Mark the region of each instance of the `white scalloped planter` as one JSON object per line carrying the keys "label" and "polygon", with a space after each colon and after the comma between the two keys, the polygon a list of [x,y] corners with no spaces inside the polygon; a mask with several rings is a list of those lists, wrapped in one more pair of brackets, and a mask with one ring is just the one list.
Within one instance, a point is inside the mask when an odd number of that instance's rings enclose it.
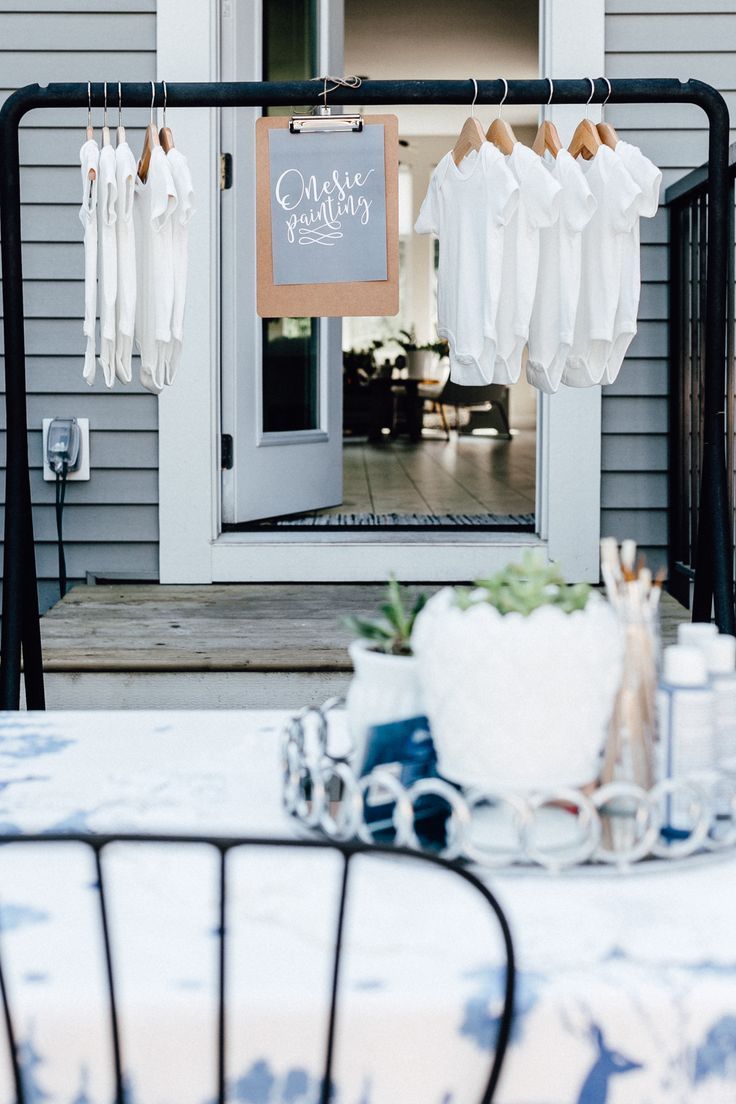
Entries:
{"label": "white scalloped planter", "polygon": [[515,613],[503,615],[483,601],[464,611],[457,607],[452,590],[446,588],[433,597],[419,616],[411,637],[441,774],[458,784],[526,790],[560,785],[582,786],[595,780],[621,674],[622,646],[618,622],[611,608],[596,594],[592,594],[585,609],[568,614],[552,606],[540,607],[527,617]]}
{"label": "white scalloped planter", "polygon": [[355,640],[348,646],[355,673],[347,692],[346,705],[349,731],[356,747],[354,766],[360,769],[365,753],[368,729],[373,726],[408,719],[425,713],[417,663],[415,656],[393,656],[373,650],[365,640]]}

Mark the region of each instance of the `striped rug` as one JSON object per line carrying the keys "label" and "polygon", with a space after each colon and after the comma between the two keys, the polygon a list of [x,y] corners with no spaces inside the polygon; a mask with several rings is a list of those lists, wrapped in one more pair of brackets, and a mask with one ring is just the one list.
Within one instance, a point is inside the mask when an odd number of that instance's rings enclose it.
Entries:
{"label": "striped rug", "polygon": [[533,532],[535,527],[535,514],[518,514],[506,515],[490,513],[474,514],[433,514],[367,513],[339,513],[335,514],[315,514],[266,520],[247,527],[253,529],[304,528],[326,530],[338,529],[359,530],[371,528],[404,529],[445,529],[470,528],[487,531],[499,531],[512,530]]}

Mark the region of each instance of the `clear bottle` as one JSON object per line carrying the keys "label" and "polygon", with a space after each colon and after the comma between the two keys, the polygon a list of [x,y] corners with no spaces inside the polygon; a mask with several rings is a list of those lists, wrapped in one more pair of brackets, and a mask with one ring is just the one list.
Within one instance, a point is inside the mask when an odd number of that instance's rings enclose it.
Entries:
{"label": "clear bottle", "polygon": [[[709,788],[713,781],[716,758],[714,731],[714,694],[708,678],[704,649],[690,645],[678,644],[664,648],[662,675],[657,694],[658,729],[658,779],[687,777],[702,781]],[[678,839],[689,834],[692,824],[689,812],[690,798],[685,791],[666,797],[663,829],[663,835]]]}
{"label": "clear bottle", "polygon": [[705,649],[706,662],[714,697],[715,758],[718,765],[725,767],[736,765],[736,637],[724,633],[716,636],[710,641]]}

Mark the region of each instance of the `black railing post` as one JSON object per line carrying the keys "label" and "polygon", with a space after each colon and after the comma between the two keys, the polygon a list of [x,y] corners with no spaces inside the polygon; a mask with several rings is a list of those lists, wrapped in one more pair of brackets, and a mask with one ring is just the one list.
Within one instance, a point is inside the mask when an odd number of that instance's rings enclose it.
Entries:
{"label": "black railing post", "polygon": [[725,446],[726,332],[729,232],[729,118],[727,106],[722,96],[710,86],[702,85],[704,96],[701,104],[709,119],[707,291],[705,327],[705,358],[703,452],[700,506],[698,514],[697,556],[693,604],[693,620],[709,621],[714,610],[716,622],[721,632],[734,634],[733,550],[727,491]]}

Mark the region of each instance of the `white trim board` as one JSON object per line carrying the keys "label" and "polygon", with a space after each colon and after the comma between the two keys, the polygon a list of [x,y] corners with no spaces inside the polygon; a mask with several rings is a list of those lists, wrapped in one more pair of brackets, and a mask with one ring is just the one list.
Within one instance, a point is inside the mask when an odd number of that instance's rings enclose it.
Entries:
{"label": "white trim board", "polygon": [[[294,561],[300,563],[300,578],[328,581],[383,578],[392,566],[402,578],[444,579],[471,577],[482,552],[482,571],[507,561],[522,544],[513,534],[498,534],[480,546],[472,539],[408,544],[399,533],[395,542],[367,542],[351,539],[298,545],[282,536],[267,543],[244,538],[243,534],[220,534],[221,504],[219,457],[220,409],[220,199],[217,168],[220,138],[217,111],[201,109],[172,109],[169,114],[180,146],[189,154],[199,207],[190,229],[190,274],[187,311],[187,333],[182,366],[175,386],[166,390],[159,400],[159,491],[160,579],[166,583],[196,583],[294,578]],[[597,580],[600,515],[601,394],[598,388],[539,398],[537,506],[540,538],[521,542],[546,548],[549,558],[560,561],[569,579]],[[219,79],[219,18],[223,18],[222,42],[231,41],[226,29],[236,5],[227,0],[157,0],[157,79],[207,81]],[[604,73],[604,0],[540,0],[540,71],[562,77]],[[341,17],[341,0],[322,0],[320,30],[334,35]],[[256,28],[260,17],[260,0],[242,0],[237,6],[238,19],[250,19]],[[553,118],[566,129],[570,112],[579,115],[579,108],[553,108]]]}

